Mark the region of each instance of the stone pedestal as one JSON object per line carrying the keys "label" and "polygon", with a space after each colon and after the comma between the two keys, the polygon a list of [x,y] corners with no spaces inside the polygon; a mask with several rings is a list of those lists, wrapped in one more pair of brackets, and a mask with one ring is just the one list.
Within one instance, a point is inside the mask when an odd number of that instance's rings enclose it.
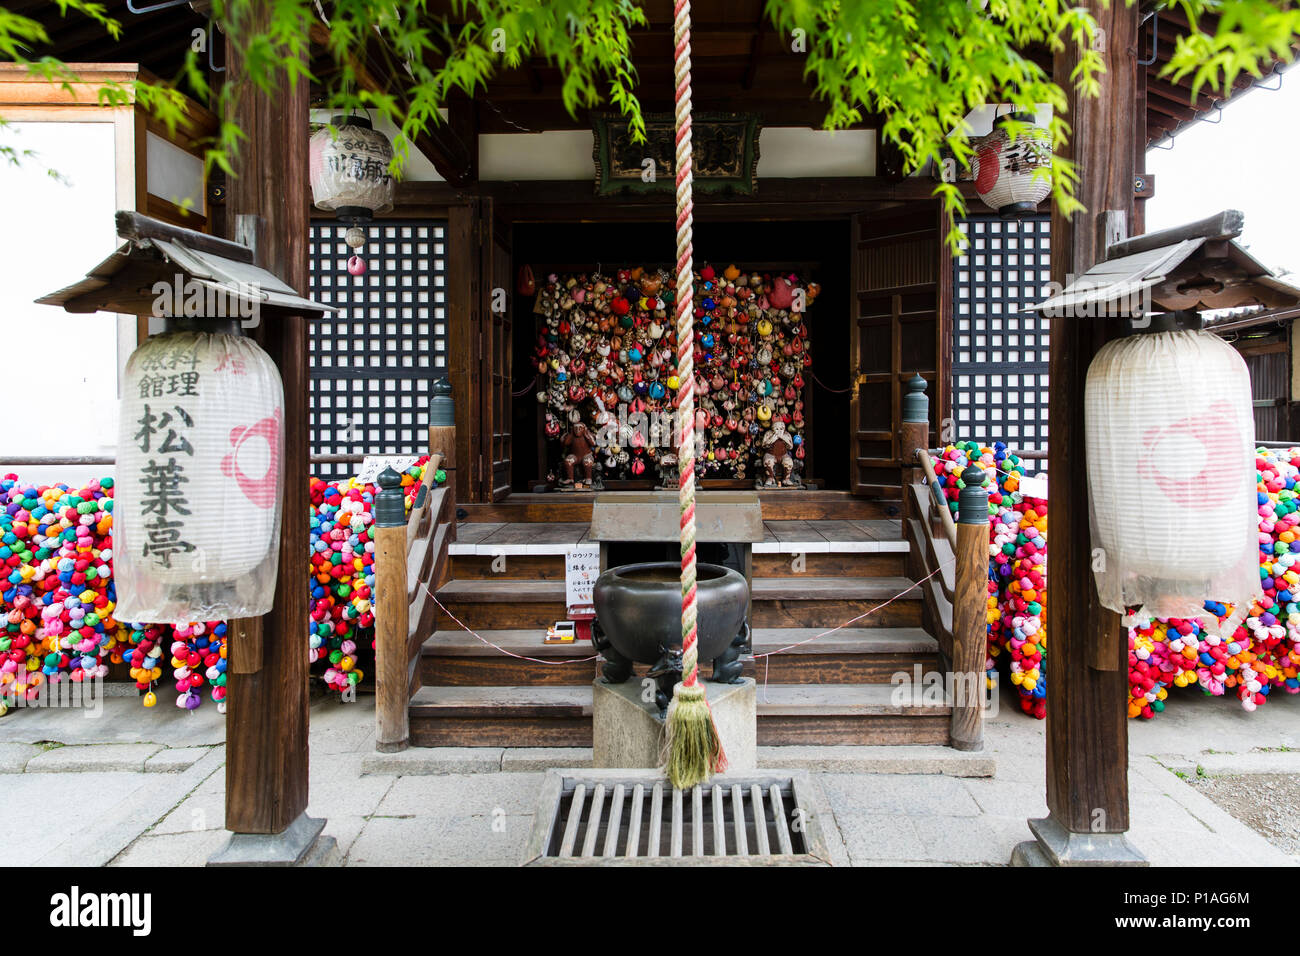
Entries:
{"label": "stone pedestal", "polygon": [[[653,683],[649,685],[650,702],[642,701],[642,682],[635,677],[621,684],[607,684],[598,678],[593,682],[593,766],[597,768],[659,768],[665,765],[665,725],[653,703]],[[728,762],[728,772],[744,772],[756,769],[756,685],[753,679],[747,678],[738,684],[704,682],[709,703]]]}
{"label": "stone pedestal", "polygon": [[1019,844],[1014,848],[1011,859],[1011,866],[1070,867],[1093,866],[1113,866],[1144,867],[1150,864],[1122,833],[1076,833],[1069,831],[1054,818],[1050,816],[1029,821],[1029,826],[1036,839]]}
{"label": "stone pedestal", "polygon": [[322,834],[326,820],[311,818],[303,813],[283,832],[276,834],[231,833],[228,842],[208,859],[207,867],[271,866],[285,867],[298,866],[308,867],[338,865],[337,843],[334,837]]}

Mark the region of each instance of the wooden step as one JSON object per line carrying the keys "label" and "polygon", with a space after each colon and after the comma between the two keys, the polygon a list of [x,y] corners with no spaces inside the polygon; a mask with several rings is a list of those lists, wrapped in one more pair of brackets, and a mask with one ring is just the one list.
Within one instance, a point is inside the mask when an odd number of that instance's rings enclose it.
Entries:
{"label": "wooden step", "polygon": [[[847,628],[809,642],[822,628],[758,629],[754,632],[754,654],[779,653],[745,662],[745,675],[777,683],[888,683],[897,672],[911,673],[916,665],[926,672],[939,669],[938,644],[921,628]],[[568,645],[544,645],[541,629],[490,630],[479,633],[490,645],[459,628],[438,632],[423,642],[419,667],[423,686],[556,686],[589,684],[599,672],[591,644],[584,641]],[[711,662],[702,662],[706,676],[711,672]],[[649,669],[638,665],[638,674]]]}
{"label": "wooden step", "polygon": [[[411,743],[416,746],[515,747],[577,747],[592,746],[592,687],[527,687],[423,687],[417,692],[410,705]],[[825,745],[829,744],[874,745],[948,744],[950,709],[942,706],[896,705],[891,699],[892,689],[887,685],[797,685],[760,683],[757,690],[758,746]]]}
{"label": "wooden step", "polygon": [[911,675],[917,665],[923,673],[939,670],[940,662],[937,642],[921,628],[868,627],[864,628],[846,628],[812,641],[825,628],[755,628],[753,644],[754,655],[772,655],[745,662],[744,674],[763,682],[786,684],[887,684],[899,672]]}
{"label": "wooden step", "polygon": [[949,744],[951,709],[945,706],[898,705],[891,700],[893,688],[881,684],[849,685],[765,684],[760,683],[757,692],[758,727],[757,734],[759,746],[785,746],[827,744],[870,745]]}
{"label": "wooden step", "polygon": [[[857,520],[893,518],[898,515],[899,502],[874,500],[854,496],[846,491],[806,490],[802,491],[759,491],[764,519],[785,520]],[[585,493],[513,493],[500,502],[460,504],[470,522],[578,522],[591,520],[592,495]]]}
{"label": "wooden step", "polygon": [[423,687],[413,696],[409,709],[411,745],[426,747],[456,746],[463,747],[588,747],[592,745],[592,688],[588,685],[571,687],[536,686],[518,687]]}
{"label": "wooden step", "polygon": [[792,576],[781,578],[757,578],[752,582],[753,623],[756,628],[822,628],[846,625],[857,627],[919,627],[921,623],[921,590],[909,579],[902,577],[845,577]]}
{"label": "wooden step", "polygon": [[541,642],[546,629],[511,629],[482,631],[480,636],[508,653],[502,653],[463,630],[457,628],[437,632],[422,644],[419,668],[423,686],[586,686],[597,676],[597,663],[595,650],[589,641],[577,641],[573,644],[549,645]]}
{"label": "wooden step", "polygon": [[[921,622],[921,589],[904,577],[842,577],[802,576],[753,580],[754,627],[831,627],[850,624],[856,627],[918,627]],[[438,591],[438,600],[467,627],[477,630],[543,628],[566,617],[564,581],[478,580],[453,580]],[[440,609],[436,630],[447,630],[457,625]],[[877,606],[892,598],[896,599],[877,610]]]}
{"label": "wooden step", "polygon": [[902,576],[905,570],[906,552],[843,552],[753,553],[753,577],[791,577],[797,579],[800,575],[873,577],[878,576]]}
{"label": "wooden step", "polygon": [[[806,575],[823,576],[901,576],[904,572],[906,552],[853,552],[754,553],[753,558],[753,573],[755,577],[773,577]],[[531,580],[564,581],[565,558],[563,554],[545,555],[535,554],[515,555],[453,554],[451,558],[451,575],[453,579],[470,580]]]}

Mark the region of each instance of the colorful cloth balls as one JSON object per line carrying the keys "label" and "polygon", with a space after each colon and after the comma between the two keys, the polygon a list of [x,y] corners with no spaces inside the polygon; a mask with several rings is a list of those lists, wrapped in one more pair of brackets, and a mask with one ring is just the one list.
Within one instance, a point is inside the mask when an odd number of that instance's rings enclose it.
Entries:
{"label": "colorful cloth balls", "polygon": [[10,473],[0,480],[0,611],[4,626],[0,634],[0,698],[6,709],[21,695],[33,700],[45,684],[103,678],[108,672],[106,660],[122,635],[112,616],[115,599],[111,577],[111,524],[113,480],[108,477],[75,490],[67,485],[29,485]]}
{"label": "colorful cloth balls", "polygon": [[[350,478],[333,484],[316,479],[311,482],[310,555],[311,569],[310,586],[309,655],[311,663],[322,665],[320,675],[328,689],[342,692],[359,683],[365,675],[359,664],[360,631],[371,631],[375,622],[373,594],[374,580],[373,502],[378,487]],[[402,475],[408,515],[421,483],[428,458],[422,458]],[[367,644],[373,648],[373,634]]]}
{"label": "colorful cloth balls", "polygon": [[990,553],[987,620],[987,683],[994,687],[999,660],[1006,660],[1010,679],[1018,692],[1022,711],[1041,720],[1046,715],[1046,594],[1046,502],[1019,495],[1020,480],[1026,472],[1022,462],[1000,442],[988,447],[969,441],[945,446],[934,463],[939,494],[956,518],[960,491],[965,485],[962,474],[973,463],[984,471],[983,487],[989,492]]}

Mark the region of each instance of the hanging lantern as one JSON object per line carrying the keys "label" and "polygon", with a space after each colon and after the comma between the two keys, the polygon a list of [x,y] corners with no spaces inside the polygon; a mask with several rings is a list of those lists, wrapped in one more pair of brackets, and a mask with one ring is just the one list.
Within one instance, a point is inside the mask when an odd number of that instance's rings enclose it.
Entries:
{"label": "hanging lantern", "polygon": [[1051,137],[1047,129],[1033,125],[1033,115],[1015,112],[1008,118],[1031,125],[1013,140],[1005,127],[996,123],[993,131],[986,136],[972,140],[973,157],[971,167],[977,193],[984,203],[998,212],[1002,219],[1018,219],[1035,213],[1037,205],[1051,193],[1051,179],[1049,171],[1052,157]]}
{"label": "hanging lantern", "polygon": [[1101,604],[1117,612],[1138,607],[1140,615],[1183,618],[1204,617],[1212,628],[1218,623],[1202,606],[1207,599],[1232,603],[1239,621],[1261,591],[1257,550],[1258,527],[1251,383],[1247,367],[1240,353],[1211,332],[1183,330],[1137,334],[1109,342],[1098,352],[1089,369],[1085,389],[1086,434],[1094,545],[1093,567]]}
{"label": "hanging lantern", "polygon": [[125,371],[119,431],[114,532],[115,617],[121,620],[173,624],[258,616],[271,610],[276,579],[283,478],[283,386],[273,360],[250,339],[228,332],[174,331],[151,337],[132,354]]}
{"label": "hanging lantern", "polygon": [[337,136],[324,126],[312,136],[310,143],[310,179],[314,203],[318,208],[334,212],[339,219],[350,224],[344,239],[354,254],[348,259],[348,271],[354,275],[364,274],[366,266],[358,251],[365,245],[365,231],[358,225],[392,209],[395,185],[389,169],[393,156],[392,147],[386,136],[374,130],[368,117],[334,116],[330,124],[337,129]]}

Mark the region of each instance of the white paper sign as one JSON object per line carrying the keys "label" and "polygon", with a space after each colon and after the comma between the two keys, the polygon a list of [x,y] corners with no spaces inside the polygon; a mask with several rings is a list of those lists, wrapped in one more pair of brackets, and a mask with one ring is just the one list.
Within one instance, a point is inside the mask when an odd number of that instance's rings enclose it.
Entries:
{"label": "white paper sign", "polygon": [[1024,497],[1047,500],[1048,496],[1048,479],[1025,476],[1019,480],[1018,490]]}
{"label": "white paper sign", "polygon": [[377,484],[378,475],[387,467],[391,467],[401,475],[419,460],[419,456],[366,456],[357,477],[360,482],[370,484]]}
{"label": "white paper sign", "polygon": [[570,614],[576,609],[589,609],[594,605],[593,588],[600,571],[600,552],[598,543],[573,545],[566,553],[566,605]]}

